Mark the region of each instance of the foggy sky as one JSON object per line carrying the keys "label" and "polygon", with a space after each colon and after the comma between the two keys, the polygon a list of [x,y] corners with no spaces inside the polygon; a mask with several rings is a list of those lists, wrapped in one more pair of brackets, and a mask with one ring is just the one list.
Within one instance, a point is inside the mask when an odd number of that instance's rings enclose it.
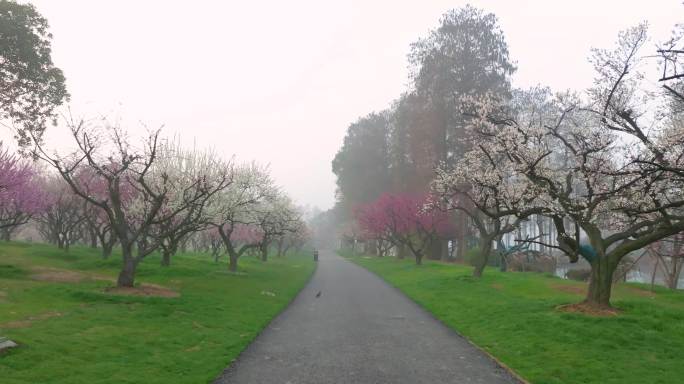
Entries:
{"label": "foggy sky", "polygon": [[[371,111],[384,109],[407,88],[407,55],[410,43],[427,34],[447,9],[465,5],[466,1],[360,1],[146,1],[38,0],[32,2],[49,21],[53,35],[53,60],[65,73],[73,114],[80,116],[123,116],[130,130],[141,129],[140,121],[151,127],[164,124],[165,136],[179,134],[186,142],[213,148],[222,155],[269,163],[276,181],[300,204],[310,204],[326,209],[334,204],[335,180],[330,163],[341,144],[348,124]],[[666,39],[675,23],[681,21],[684,10],[680,0],[636,1],[531,1],[471,1],[471,4],[497,14],[518,69],[513,81],[515,86],[549,85],[555,90],[580,89],[590,84],[593,74],[586,59],[592,46],[611,47],[619,31],[646,19],[650,22],[652,40]],[[46,136],[51,147],[69,144],[65,128],[51,128]]]}

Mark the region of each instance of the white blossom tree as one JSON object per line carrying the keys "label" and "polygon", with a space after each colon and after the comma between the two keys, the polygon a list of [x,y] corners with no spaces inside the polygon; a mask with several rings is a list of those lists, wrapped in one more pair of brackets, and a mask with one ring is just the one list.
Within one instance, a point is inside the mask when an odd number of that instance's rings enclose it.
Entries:
{"label": "white blossom tree", "polygon": [[257,217],[254,211],[266,201],[274,198],[278,195],[278,191],[273,182],[267,168],[255,163],[250,163],[233,166],[232,183],[226,188],[215,194],[209,202],[208,210],[210,226],[217,230],[224,244],[229,257],[229,270],[233,272],[237,271],[238,260],[247,250],[259,247],[260,243],[258,237],[253,234],[249,227],[257,225]]}
{"label": "white blossom tree", "polygon": [[[468,215],[479,234],[479,255],[474,264],[473,276],[480,277],[486,267],[494,242],[500,242],[502,236],[515,230],[522,221],[529,219],[532,215],[541,213],[543,208],[534,204],[537,188],[516,172],[516,163],[507,152],[501,150],[500,142],[496,139],[501,134],[499,125],[507,120],[502,117],[509,111],[488,97],[478,98],[464,97],[463,104],[475,108],[478,112],[466,127],[464,141],[471,143],[470,148],[450,167],[443,166],[438,168],[431,188],[437,201],[433,202],[438,208],[458,211]],[[535,96],[518,92],[516,101],[520,103],[529,101],[522,96]],[[484,120],[476,116],[488,116]]]}
{"label": "white blossom tree", "polygon": [[[171,173],[165,166],[169,161],[159,157],[173,155],[172,151],[161,151],[160,130],[151,131],[143,141],[143,147],[137,147],[131,144],[125,132],[121,128],[106,121],[100,126],[95,126],[83,121],[67,121],[77,147],[73,153],[66,156],[50,155],[39,145],[34,153],[45,160],[55,168],[77,196],[104,211],[121,246],[122,258],[122,267],[117,280],[117,286],[133,287],[137,266],[146,257],[159,248],[163,236],[154,232],[160,223],[180,218],[189,211],[207,202],[207,197],[226,187],[231,178],[218,166],[219,172],[208,169],[178,174]],[[89,171],[90,179],[80,177],[83,167]]]}
{"label": "white blossom tree", "polygon": [[[488,145],[511,162],[512,178],[530,184],[524,188],[532,191],[534,199],[527,203],[552,219],[557,231],[557,244],[547,244],[563,251],[575,262],[580,255],[590,263],[592,271],[585,306],[609,308],[613,275],[620,261],[629,253],[684,229],[682,182],[682,152],[677,143],[681,142],[680,131],[667,124],[660,110],[653,111],[648,108],[658,108],[658,95],[648,91],[648,86],[643,84],[638,53],[646,40],[646,26],[640,25],[621,34],[616,50],[596,50],[593,59],[597,72],[595,85],[584,95],[563,94],[553,97],[547,92],[532,92],[509,107],[507,101],[489,97],[483,100],[476,114],[482,124],[491,126]],[[508,114],[503,118],[494,112],[508,109]]]}
{"label": "white blossom tree", "polygon": [[254,223],[261,230],[261,237],[259,241],[259,250],[262,261],[267,261],[269,249],[272,243],[280,237],[284,237],[286,234],[293,233],[300,227],[302,221],[301,216],[289,197],[279,191],[278,192],[264,199],[261,203],[254,207],[253,215]]}

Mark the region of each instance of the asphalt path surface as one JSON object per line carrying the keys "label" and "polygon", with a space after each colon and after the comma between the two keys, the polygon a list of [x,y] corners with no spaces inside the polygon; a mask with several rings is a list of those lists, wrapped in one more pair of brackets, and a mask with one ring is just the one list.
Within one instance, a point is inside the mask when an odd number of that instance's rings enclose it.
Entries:
{"label": "asphalt path surface", "polygon": [[216,383],[264,384],[385,383],[520,383],[503,368],[456,333],[445,326],[401,293],[370,272],[330,252],[321,251],[318,267],[311,280],[295,299],[217,379]]}

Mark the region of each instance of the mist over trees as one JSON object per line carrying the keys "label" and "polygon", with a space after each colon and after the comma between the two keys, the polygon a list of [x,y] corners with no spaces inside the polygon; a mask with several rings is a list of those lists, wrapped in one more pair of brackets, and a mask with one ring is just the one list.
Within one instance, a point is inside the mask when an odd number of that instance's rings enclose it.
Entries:
{"label": "mist over trees", "polygon": [[[412,86],[387,111],[370,114],[350,126],[343,145],[333,161],[333,171],[337,176],[339,203],[347,219],[351,220],[356,205],[369,203],[381,197],[385,192],[423,194],[429,190],[429,185],[434,176],[434,169],[440,165],[451,167],[470,144],[461,140],[469,117],[463,113],[462,97],[493,93],[506,95],[510,93],[510,75],[516,70],[509,57],[507,44],[495,16],[470,6],[447,12],[442,18],[439,27],[431,31],[428,36],[412,44],[409,57]],[[463,259],[471,229],[463,212],[452,212],[454,229],[448,236],[435,239],[428,257],[446,259],[448,255],[446,241],[454,239],[456,258]]]}
{"label": "mist over trees", "polygon": [[[72,118],[70,112],[58,118],[58,107],[69,99],[62,70],[53,65],[51,57],[51,38],[47,22],[32,5],[2,0],[0,4],[0,121],[15,132],[21,155],[12,153],[6,146],[0,147],[0,235],[7,241],[24,226],[33,227],[43,239],[66,251],[76,243],[102,248],[102,258],[107,259],[116,251],[121,253],[121,269],[116,282],[119,287],[134,287],[138,265],[149,255],[160,254],[162,267],[170,267],[173,255],[189,246],[198,251],[208,251],[217,262],[225,251],[229,256],[228,270],[237,271],[237,260],[247,249],[258,248],[261,260],[267,261],[269,251],[276,249],[278,256],[283,256],[291,249],[300,249],[309,239],[309,232],[299,210],[288,196],[272,181],[268,168],[255,163],[237,163],[234,159],[224,160],[212,151],[185,147],[175,140],[164,137],[160,129],[147,131],[143,137],[103,117],[95,121]],[[69,129],[75,151],[59,154],[43,139],[43,134],[49,123],[59,123]]]}
{"label": "mist over trees", "polygon": [[[514,89],[509,79],[516,69],[495,16],[468,5],[445,13],[438,27],[411,45],[409,57],[411,85],[387,110],[371,113],[350,125],[343,144],[333,162],[333,171],[337,176],[340,229],[343,245],[353,247],[362,243],[368,253],[383,255],[393,253],[403,258],[407,245],[435,259],[466,261],[474,264],[473,276],[480,277],[494,254],[498,263],[505,263],[508,250],[529,249],[578,262],[581,258],[590,265],[589,288],[584,304],[591,307],[609,307],[612,286],[618,269],[632,253],[651,247],[684,231],[681,113],[681,72],[677,58],[681,32],[657,49],[648,44],[648,27],[643,23],[620,33],[613,49],[593,49],[590,59],[595,71],[594,82],[590,89],[555,92],[541,85],[531,89]],[[395,195],[407,193],[426,196],[419,213],[445,215],[448,225],[431,237],[423,237],[419,228],[396,225],[412,218],[411,202],[396,203],[403,207],[388,209],[388,201],[397,201]],[[661,88],[654,87],[648,69],[662,69]],[[537,226],[536,236],[522,235],[522,226]],[[679,264],[664,263],[669,269],[677,270]],[[661,61],[652,59],[657,51]]]}

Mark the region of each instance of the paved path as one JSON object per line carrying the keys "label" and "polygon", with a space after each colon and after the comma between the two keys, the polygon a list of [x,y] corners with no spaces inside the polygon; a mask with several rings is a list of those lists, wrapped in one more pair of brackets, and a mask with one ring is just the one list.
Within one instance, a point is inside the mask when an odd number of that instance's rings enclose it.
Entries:
{"label": "paved path", "polygon": [[[399,292],[368,271],[330,252],[322,252],[318,267],[312,279],[290,306],[273,321],[223,374],[215,383],[258,384],[277,383],[281,384],[410,383],[519,383],[502,368],[458,335],[444,326]],[[321,296],[315,297],[320,290]]]}

